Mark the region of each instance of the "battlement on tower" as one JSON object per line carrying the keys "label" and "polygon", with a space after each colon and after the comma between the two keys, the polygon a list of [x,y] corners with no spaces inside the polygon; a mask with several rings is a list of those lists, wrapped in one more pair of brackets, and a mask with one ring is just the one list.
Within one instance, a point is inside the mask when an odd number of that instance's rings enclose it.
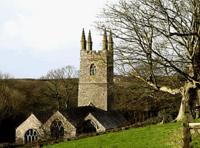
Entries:
{"label": "battlement on tower", "polygon": [[104,53],[108,52],[104,50],[105,51],[99,50],[98,51],[94,50],[86,51],[88,50],[82,50],[82,52],[89,54],[95,54],[99,55],[103,53]]}

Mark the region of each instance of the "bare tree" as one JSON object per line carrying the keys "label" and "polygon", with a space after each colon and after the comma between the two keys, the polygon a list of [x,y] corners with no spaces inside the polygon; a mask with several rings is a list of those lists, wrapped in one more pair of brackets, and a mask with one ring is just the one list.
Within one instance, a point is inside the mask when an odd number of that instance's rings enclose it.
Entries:
{"label": "bare tree", "polygon": [[48,91],[43,93],[45,94],[45,95],[53,99],[56,99],[58,103],[57,109],[58,108],[68,108],[69,106],[70,97],[72,96],[72,92],[73,93],[75,88],[73,84],[72,86],[73,80],[73,79],[78,77],[78,72],[75,68],[74,66],[68,66],[54,70],[50,70],[47,74],[46,76],[43,76],[40,78],[48,81],[45,81],[46,86],[48,89]]}
{"label": "bare tree", "polygon": [[[190,110],[194,107],[196,100],[199,100],[198,95],[200,79],[200,27],[199,23],[200,13],[200,2],[197,0],[182,0],[178,1],[174,0],[133,0],[129,1],[121,0],[117,3],[109,3],[98,16],[100,20],[95,22],[95,27],[102,32],[103,29],[107,28],[111,30],[115,39],[115,51],[116,59],[115,63],[120,70],[125,74],[132,75],[141,80],[156,90],[173,94],[182,94],[182,99],[178,116],[177,116],[176,121],[183,121],[186,108],[188,105]],[[171,85],[163,85],[156,79],[159,75],[169,79],[175,76],[182,76],[186,80],[184,85],[180,86],[174,86],[172,81]],[[137,67],[142,66],[142,71]]]}
{"label": "bare tree", "polygon": [[0,79],[14,79],[14,76],[10,75],[12,74],[6,73],[2,73],[0,70]]}

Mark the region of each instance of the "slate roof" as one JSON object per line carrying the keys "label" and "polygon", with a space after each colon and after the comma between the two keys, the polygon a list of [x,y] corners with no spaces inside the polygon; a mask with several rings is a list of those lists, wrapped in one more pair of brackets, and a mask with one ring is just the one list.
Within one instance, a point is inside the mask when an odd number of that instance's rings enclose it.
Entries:
{"label": "slate roof", "polygon": [[16,129],[18,126],[19,126],[31,116],[31,114],[35,115],[35,116],[43,125],[55,112],[55,110],[46,110],[48,111],[33,112],[26,114],[22,114],[24,115],[19,116],[18,123],[15,124]]}
{"label": "slate roof", "polygon": [[[96,108],[91,106],[83,106],[81,107],[72,108],[66,109],[62,109],[58,110],[64,117],[68,120],[76,127],[79,122],[80,122],[91,112],[99,111],[100,110]],[[53,109],[51,110],[36,112],[33,113],[38,119],[39,120],[44,124],[57,110]]]}
{"label": "slate roof", "polygon": [[118,112],[114,110],[112,111],[105,111],[95,112],[91,112],[92,115],[107,129],[115,128],[124,126],[128,125],[128,123],[124,117]]}
{"label": "slate roof", "polygon": [[81,106],[83,107],[71,108],[63,110],[59,110],[62,115],[70,122],[76,127],[77,127],[79,123],[83,121],[86,116],[91,112],[93,112],[97,110],[94,107],[90,106]]}
{"label": "slate roof", "polygon": [[[84,122],[84,118],[90,113],[107,129],[119,127],[123,126],[128,125],[128,123],[122,115],[118,112],[113,110],[114,111],[104,111],[100,109],[96,108],[92,106],[84,106],[80,107],[66,109],[62,109],[58,111],[71,123],[77,128],[79,126]],[[43,125],[57,110],[46,110],[48,111],[35,112],[33,113]]]}
{"label": "slate roof", "polygon": [[57,111],[55,110],[49,110],[45,111],[35,112],[33,114],[37,117],[39,121],[43,124]]}

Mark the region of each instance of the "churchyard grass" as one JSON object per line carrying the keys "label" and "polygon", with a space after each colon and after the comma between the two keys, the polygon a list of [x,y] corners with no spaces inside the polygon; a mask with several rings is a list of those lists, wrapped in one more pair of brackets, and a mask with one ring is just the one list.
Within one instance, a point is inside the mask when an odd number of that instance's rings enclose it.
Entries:
{"label": "churchyard grass", "polygon": [[[144,127],[137,128],[133,129],[125,130],[119,132],[115,132],[88,138],[77,140],[62,142],[57,144],[44,147],[45,148],[98,148],[149,148],[157,148],[182,147],[182,129],[181,122],[177,122],[175,123],[171,123],[160,125],[151,125]],[[200,122],[200,119],[196,119],[195,122]]]}

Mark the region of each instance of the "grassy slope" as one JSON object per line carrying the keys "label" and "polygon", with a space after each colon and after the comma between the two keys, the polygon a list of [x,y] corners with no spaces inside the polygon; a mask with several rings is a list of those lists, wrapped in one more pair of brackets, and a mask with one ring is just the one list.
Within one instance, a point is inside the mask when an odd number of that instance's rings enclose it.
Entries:
{"label": "grassy slope", "polygon": [[[181,122],[176,122],[178,123],[173,123],[161,125],[150,125],[145,127],[117,132],[96,136],[94,137],[77,140],[64,142],[54,145],[45,147],[46,148],[62,148],[66,147],[75,148],[114,148],[122,148],[120,147],[127,148],[141,148],[139,147],[145,148],[145,147],[149,148],[153,148],[157,147],[158,148],[163,147],[161,148],[174,147],[179,147],[181,144],[181,135],[182,133],[180,129],[181,127]],[[171,136],[172,138],[169,137]]]}

